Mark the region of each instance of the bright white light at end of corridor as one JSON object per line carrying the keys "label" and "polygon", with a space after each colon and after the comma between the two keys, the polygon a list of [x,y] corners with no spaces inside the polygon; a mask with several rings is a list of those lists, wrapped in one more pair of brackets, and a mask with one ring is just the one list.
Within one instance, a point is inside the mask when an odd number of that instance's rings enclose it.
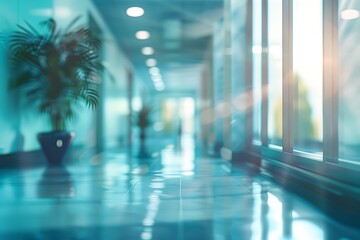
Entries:
{"label": "bright white light at end of corridor", "polygon": [[126,10],[126,14],[131,17],[139,17],[143,15],[144,14],[144,10],[140,7],[131,7]]}
{"label": "bright white light at end of corridor", "polygon": [[137,31],[135,35],[137,39],[142,40],[144,40],[149,39],[150,35],[150,33],[146,31]]}
{"label": "bright white light at end of corridor", "polygon": [[344,20],[350,20],[358,18],[359,16],[360,15],[358,10],[352,9],[348,9],[341,12],[341,18]]}
{"label": "bright white light at end of corridor", "polygon": [[145,47],[141,49],[142,53],[142,54],[147,55],[152,55],[154,53],[154,49],[151,47]]}

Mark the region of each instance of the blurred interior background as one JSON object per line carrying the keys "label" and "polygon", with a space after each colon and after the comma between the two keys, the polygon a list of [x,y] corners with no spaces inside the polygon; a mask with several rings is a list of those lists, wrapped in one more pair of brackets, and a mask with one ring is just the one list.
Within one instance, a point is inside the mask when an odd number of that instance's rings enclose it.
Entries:
{"label": "blurred interior background", "polygon": [[174,0],[24,0],[8,1],[0,0],[0,169],[16,169],[43,166],[45,162],[37,138],[38,133],[52,130],[49,119],[30,106],[25,94],[8,90],[11,77],[8,38],[19,26],[32,25],[35,31],[42,31],[41,21],[52,18],[57,22],[59,28],[64,28],[75,18],[80,16],[79,22],[92,30],[101,40],[99,59],[106,69],[96,83],[100,102],[95,110],[87,109],[82,103],[76,108],[77,118],[69,123],[67,130],[74,132],[75,136],[68,154],[67,163],[97,164],[97,157],[113,152],[133,157],[158,157],[163,150],[175,149],[182,144],[188,144],[194,152],[222,159],[230,164],[249,163],[271,173],[276,181],[283,183],[292,177],[308,188],[317,189],[305,195],[317,202],[318,192],[332,192],[321,196],[350,209],[344,211],[343,218],[357,219],[360,215],[359,205],[360,169],[360,113],[357,109],[360,98],[359,40],[360,2],[349,0]]}

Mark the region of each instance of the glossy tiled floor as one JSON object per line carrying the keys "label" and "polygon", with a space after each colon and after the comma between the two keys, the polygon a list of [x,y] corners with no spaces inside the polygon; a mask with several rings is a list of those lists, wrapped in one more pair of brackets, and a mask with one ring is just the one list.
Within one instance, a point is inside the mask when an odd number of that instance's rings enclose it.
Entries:
{"label": "glossy tiled floor", "polygon": [[243,170],[230,167],[221,160],[195,157],[192,145],[184,143],[182,151],[169,147],[149,160],[129,159],[124,154],[108,152],[89,159],[84,159],[78,164],[56,169],[45,168],[22,171],[0,171],[0,239],[62,239],[135,239],[150,240],[173,239],[177,240],[208,239],[220,240],[237,239],[303,239],[307,240],[338,239],[360,239],[360,234],[357,230],[346,227],[331,220],[296,196],[286,192],[260,176],[250,174]]}

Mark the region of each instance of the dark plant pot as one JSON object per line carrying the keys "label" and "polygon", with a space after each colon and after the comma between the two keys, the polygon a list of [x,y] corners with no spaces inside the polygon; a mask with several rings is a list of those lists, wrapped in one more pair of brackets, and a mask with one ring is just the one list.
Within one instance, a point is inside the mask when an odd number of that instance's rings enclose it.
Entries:
{"label": "dark plant pot", "polygon": [[71,132],[59,131],[53,131],[55,132],[51,132],[39,133],[37,136],[39,142],[41,146],[42,150],[48,161],[49,165],[61,165],[63,160],[63,158],[68,148],[68,147],[75,135],[75,134]]}

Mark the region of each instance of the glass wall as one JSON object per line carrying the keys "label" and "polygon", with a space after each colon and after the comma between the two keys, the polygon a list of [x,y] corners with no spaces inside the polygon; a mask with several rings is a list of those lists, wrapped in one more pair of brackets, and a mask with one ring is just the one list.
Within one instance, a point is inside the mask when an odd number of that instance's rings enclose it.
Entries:
{"label": "glass wall", "polygon": [[222,106],[224,106],[224,50],[225,46],[224,41],[224,18],[220,18],[214,25],[214,29],[213,52],[213,67],[214,95],[215,117],[215,123],[214,125],[215,129],[214,134],[215,132],[215,148],[218,149],[223,146],[224,138],[224,133],[223,135],[224,127],[224,121],[222,111]]}
{"label": "glass wall", "polygon": [[282,0],[268,0],[268,132],[269,146],[282,146]]}
{"label": "glass wall", "polygon": [[338,13],[339,17],[338,24],[339,55],[338,68],[339,66],[338,85],[339,91],[338,95],[339,99],[338,113],[339,158],[340,162],[360,164],[360,113],[359,109],[360,93],[360,69],[358,66],[360,59],[360,48],[359,44],[360,34],[359,30],[360,24],[359,12],[360,8],[360,1],[344,0],[340,0]]}
{"label": "glass wall", "polygon": [[253,77],[253,137],[253,143],[259,145],[261,144],[261,118],[262,86],[261,74],[262,70],[262,7],[261,0],[253,0],[253,34],[252,38],[253,38],[252,50],[253,72],[252,71]]}
{"label": "glass wall", "polygon": [[293,125],[294,133],[294,149],[311,153],[322,154],[322,140],[323,92],[323,88],[322,84],[323,78],[323,39],[322,0],[293,0],[293,76],[294,98],[294,121]]}
{"label": "glass wall", "polygon": [[242,149],[245,143],[247,129],[246,128],[246,115],[243,110],[246,109],[247,102],[246,87],[246,54],[238,54],[246,52],[246,32],[247,0],[231,0],[231,42],[232,46],[231,65],[231,79],[232,105],[232,122],[231,124],[232,150],[235,151]]}

